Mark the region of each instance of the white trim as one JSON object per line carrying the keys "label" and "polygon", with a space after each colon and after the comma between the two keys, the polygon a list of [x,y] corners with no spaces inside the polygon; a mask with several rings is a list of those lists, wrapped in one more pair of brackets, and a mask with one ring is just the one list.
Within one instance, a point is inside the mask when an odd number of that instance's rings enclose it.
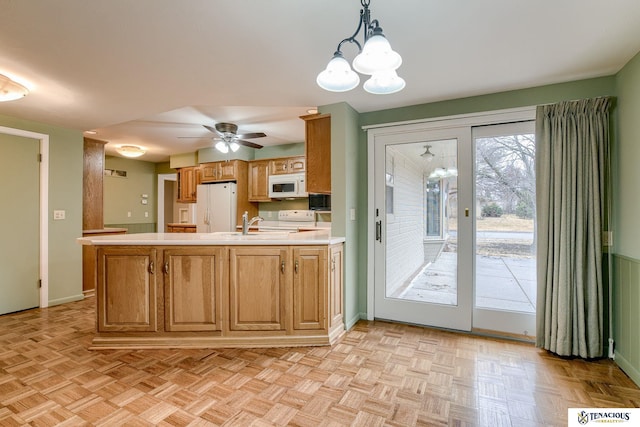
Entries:
{"label": "white trim", "polygon": [[160,233],[164,232],[164,226],[165,220],[164,216],[165,204],[165,195],[164,186],[166,181],[177,181],[177,173],[171,173],[167,174],[158,174],[157,207],[157,224],[156,231]]}
{"label": "white trim", "polygon": [[485,112],[470,113],[464,114],[432,118],[428,118],[405,121],[376,124],[362,126],[362,130],[368,131],[383,128],[412,125],[427,125],[420,128],[425,129],[455,127],[468,125],[470,126],[483,125],[497,123],[506,123],[512,121],[523,121],[535,119],[536,106],[523,107]]}
{"label": "white trim", "polygon": [[367,320],[374,320],[375,316],[375,296],[374,292],[375,284],[375,205],[374,154],[375,148],[374,143],[377,136],[421,132],[428,130],[445,129],[460,127],[466,127],[535,120],[536,106],[525,107],[441,117],[389,123],[368,125],[362,127],[367,133],[367,156],[369,173],[367,195],[368,199],[367,216],[367,232],[369,237],[367,247]]}
{"label": "white trim", "polygon": [[49,135],[24,130],[5,127],[0,126],[0,133],[40,140],[40,148],[41,160],[39,168],[40,178],[40,243],[40,257],[39,264],[41,285],[40,292],[40,307],[44,308],[49,306],[48,296],[49,272],[48,263],[49,259],[48,242],[48,237],[49,229],[48,224],[49,174]]}

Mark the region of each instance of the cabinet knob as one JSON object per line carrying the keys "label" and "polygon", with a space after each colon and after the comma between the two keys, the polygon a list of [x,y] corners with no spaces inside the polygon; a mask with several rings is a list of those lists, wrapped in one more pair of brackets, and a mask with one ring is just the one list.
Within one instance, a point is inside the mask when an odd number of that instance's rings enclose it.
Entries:
{"label": "cabinet knob", "polygon": [[294,270],[297,275],[299,267],[299,262],[296,258],[294,269]]}
{"label": "cabinet knob", "polygon": [[148,268],[148,272],[151,274],[155,274],[155,269],[154,262],[152,261],[150,261]]}
{"label": "cabinet knob", "polygon": [[165,262],[163,266],[163,270],[164,274],[168,274],[169,272],[169,262]]}
{"label": "cabinet knob", "polygon": [[281,273],[283,273],[284,275],[285,271],[285,262],[284,259],[281,263]]}

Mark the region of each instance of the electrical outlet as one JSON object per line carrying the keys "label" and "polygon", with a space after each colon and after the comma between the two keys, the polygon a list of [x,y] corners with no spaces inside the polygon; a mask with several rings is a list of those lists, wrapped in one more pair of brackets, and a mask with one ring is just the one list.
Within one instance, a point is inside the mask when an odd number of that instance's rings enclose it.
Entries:
{"label": "electrical outlet", "polygon": [[355,221],[356,219],[356,210],[355,208],[351,208],[350,211],[350,219],[351,221]]}
{"label": "electrical outlet", "polygon": [[66,211],[64,210],[54,210],[53,213],[53,219],[56,220],[64,220],[66,216]]}
{"label": "electrical outlet", "polygon": [[149,214],[146,210],[144,213],[144,217],[147,218],[149,217]]}
{"label": "electrical outlet", "polygon": [[129,217],[129,219],[132,215],[131,211],[128,211],[127,213],[127,217]]}

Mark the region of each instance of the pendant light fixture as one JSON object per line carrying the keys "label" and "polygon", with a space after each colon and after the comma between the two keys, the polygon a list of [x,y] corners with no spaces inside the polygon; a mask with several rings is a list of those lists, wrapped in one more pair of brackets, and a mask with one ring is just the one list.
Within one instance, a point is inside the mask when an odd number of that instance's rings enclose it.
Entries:
{"label": "pendant light fixture", "polygon": [[[356,72],[372,76],[362,85],[367,92],[375,94],[390,94],[402,90],[405,86],[405,82],[395,71],[402,63],[402,58],[397,52],[393,51],[380,26],[378,20],[371,20],[369,8],[370,0],[360,0],[362,7],[358,26],[354,34],[340,42],[332,58],[325,69],[318,75],[316,80],[318,85],[325,90],[336,92],[344,92],[353,89],[359,85],[360,78]],[[345,42],[355,43],[360,53],[353,59],[353,69],[343,55],[341,49]],[[355,39],[362,28],[364,33],[364,41],[362,45]]]}

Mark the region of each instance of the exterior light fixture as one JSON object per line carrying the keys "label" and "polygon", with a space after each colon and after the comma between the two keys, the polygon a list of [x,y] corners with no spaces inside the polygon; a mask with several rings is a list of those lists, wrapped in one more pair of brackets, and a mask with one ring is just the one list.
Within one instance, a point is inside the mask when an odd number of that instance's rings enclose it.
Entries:
{"label": "exterior light fixture", "polygon": [[421,154],[421,158],[422,156],[424,160],[428,162],[432,161],[435,156],[430,150],[432,146],[428,145],[423,148],[425,148],[425,152]]}
{"label": "exterior light fixture", "polygon": [[123,145],[116,148],[116,151],[123,156],[131,158],[135,158],[143,155],[147,151],[142,148],[138,146],[130,145]]}
{"label": "exterior light fixture", "polygon": [[27,88],[21,84],[4,75],[0,74],[0,102],[10,101],[20,99],[26,96],[30,92]]}
{"label": "exterior light fixture", "polygon": [[[367,92],[375,94],[389,94],[397,92],[403,89],[406,83],[395,71],[402,63],[402,58],[397,52],[393,51],[380,26],[378,20],[371,21],[369,8],[370,0],[360,0],[362,7],[358,26],[354,34],[340,42],[332,58],[325,69],[317,77],[316,82],[323,89],[335,92],[344,92],[353,89],[359,85],[360,77],[356,72],[372,76],[362,85]],[[359,54],[353,59],[353,70],[340,49],[345,42],[355,43],[359,50]],[[364,32],[364,46],[359,43],[356,38],[362,28]]]}

